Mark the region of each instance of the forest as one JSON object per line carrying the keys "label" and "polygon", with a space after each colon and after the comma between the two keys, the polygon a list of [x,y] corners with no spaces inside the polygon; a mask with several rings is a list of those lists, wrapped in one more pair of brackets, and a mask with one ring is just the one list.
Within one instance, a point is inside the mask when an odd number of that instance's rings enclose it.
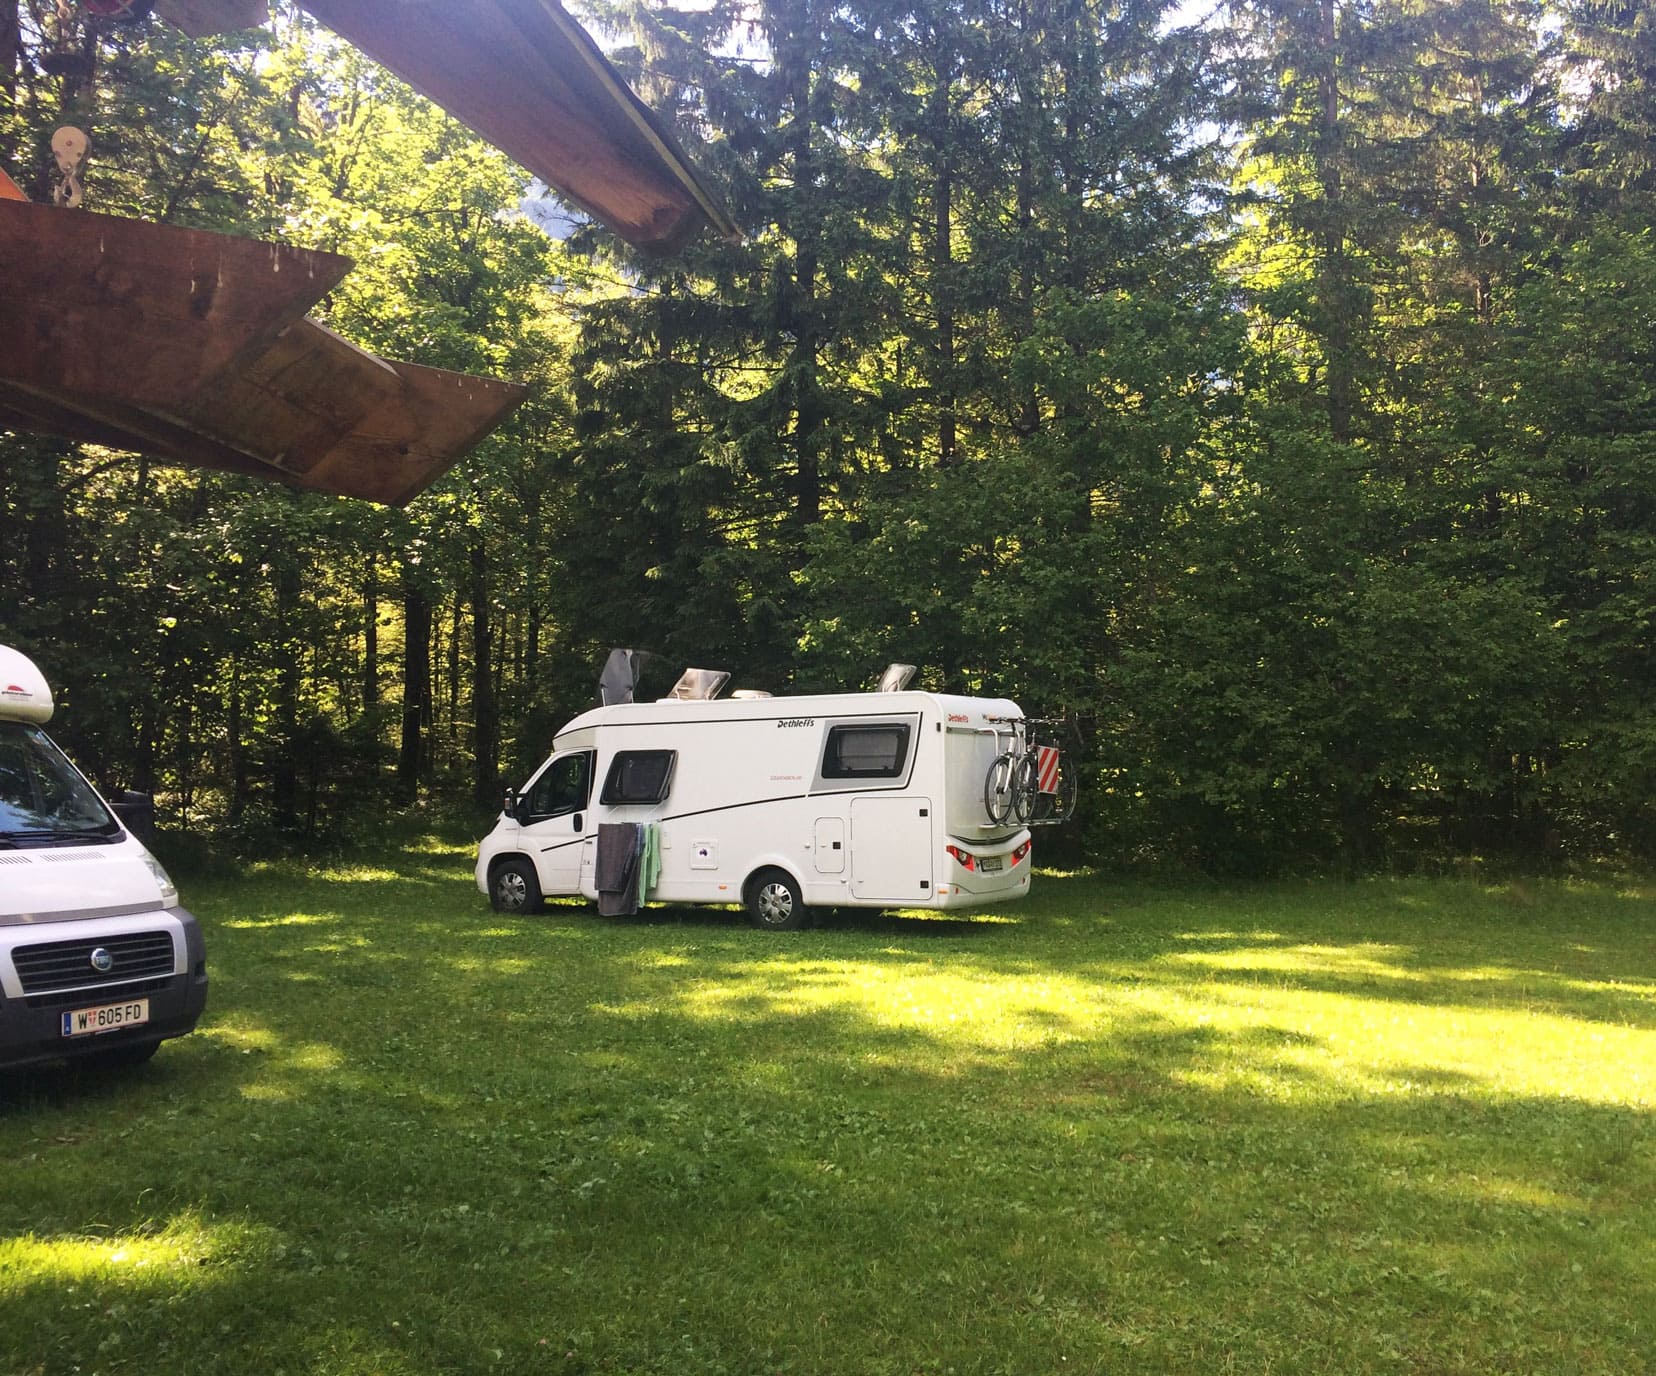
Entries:
{"label": "forest", "polygon": [[53,0],[0,0],[0,165],[35,199],[50,199],[52,130],[72,122],[91,134],[85,208],[346,253],[357,264],[319,311],[330,329],[386,356],[526,381],[532,396],[478,449],[403,510],[331,498],[32,434],[0,432],[0,637],[37,658],[60,692],[54,732],[101,786],[153,791],[165,826],[245,847],[325,848],[401,808],[487,815],[591,694],[610,646],[653,650],[668,677],[692,663],[773,692],[868,687],[891,660],[917,664],[922,687],[994,693],[1083,725],[1081,815],[1046,858],[1233,875],[1650,861],[1656,847],[1656,16],[1643,0],[878,0],[855,6],[808,0],[595,0],[576,11],[646,102],[666,118],[746,236],[647,258],[555,206],[502,154],[284,2],[265,28],[196,41],[157,21],[87,27],[88,72],[52,73]]}

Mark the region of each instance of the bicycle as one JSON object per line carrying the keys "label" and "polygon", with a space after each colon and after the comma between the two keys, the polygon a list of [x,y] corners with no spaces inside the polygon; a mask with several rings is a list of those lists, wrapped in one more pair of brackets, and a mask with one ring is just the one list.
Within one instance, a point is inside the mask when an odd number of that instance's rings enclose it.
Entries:
{"label": "bicycle", "polygon": [[[1078,802],[1080,759],[1075,725],[1069,718],[993,718],[999,747],[1004,725],[1009,745],[998,750],[985,779],[984,796],[986,812],[992,824],[1000,827],[1012,821],[1021,826],[1058,825],[1070,819]],[[1062,744],[1063,738],[1071,744],[1067,750]]]}

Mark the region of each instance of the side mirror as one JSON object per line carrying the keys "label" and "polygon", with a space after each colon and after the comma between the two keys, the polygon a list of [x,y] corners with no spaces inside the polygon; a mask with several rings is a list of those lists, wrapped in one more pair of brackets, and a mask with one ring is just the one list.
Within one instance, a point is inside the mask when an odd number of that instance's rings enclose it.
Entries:
{"label": "side mirror", "polygon": [[583,831],[583,815],[579,812],[575,812],[572,817],[572,830],[578,834]]}
{"label": "side mirror", "polygon": [[154,797],[149,793],[127,790],[110,800],[110,806],[123,826],[143,843],[151,843],[154,839]]}

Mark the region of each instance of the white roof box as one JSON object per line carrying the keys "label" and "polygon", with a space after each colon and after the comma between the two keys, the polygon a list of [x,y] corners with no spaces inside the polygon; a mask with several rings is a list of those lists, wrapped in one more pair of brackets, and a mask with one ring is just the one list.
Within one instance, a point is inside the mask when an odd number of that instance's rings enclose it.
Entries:
{"label": "white roof box", "polygon": [[43,724],[52,716],[54,705],[50,689],[44,677],[34,663],[20,652],[0,644],[0,719],[11,719]]}

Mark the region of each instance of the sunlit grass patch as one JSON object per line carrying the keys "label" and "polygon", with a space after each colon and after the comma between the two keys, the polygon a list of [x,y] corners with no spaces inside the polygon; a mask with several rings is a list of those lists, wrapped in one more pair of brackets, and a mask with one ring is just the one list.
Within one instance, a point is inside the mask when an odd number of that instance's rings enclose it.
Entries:
{"label": "sunlit grass patch", "polygon": [[45,1235],[30,1233],[0,1239],[0,1294],[4,1294],[8,1281],[65,1286],[85,1285],[118,1287],[135,1283],[191,1286],[210,1279],[201,1269],[236,1257],[258,1238],[261,1231],[240,1223],[209,1225],[193,1210],[160,1222],[146,1219],[142,1228],[135,1231]]}

